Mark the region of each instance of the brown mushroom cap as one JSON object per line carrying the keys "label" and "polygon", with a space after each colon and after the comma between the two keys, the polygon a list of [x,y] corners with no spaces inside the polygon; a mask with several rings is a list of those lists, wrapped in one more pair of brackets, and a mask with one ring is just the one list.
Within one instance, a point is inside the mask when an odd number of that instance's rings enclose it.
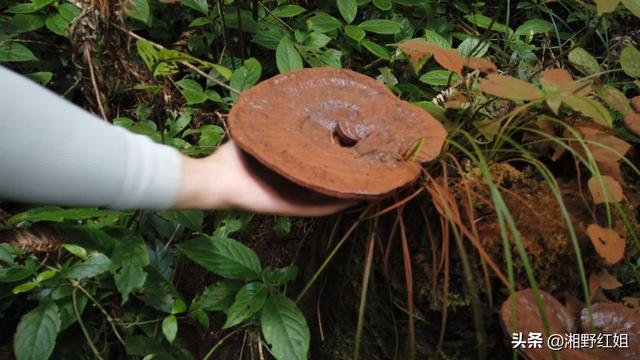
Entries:
{"label": "brown mushroom cap", "polygon": [[229,125],[231,136],[239,147],[276,172],[298,184],[324,194],[341,198],[371,198],[385,196],[417,179],[421,171],[420,162],[432,160],[439,154],[447,134],[443,126],[428,113],[418,107],[399,99],[383,85],[371,78],[350,70],[329,68],[314,68],[281,74],[260,83],[242,93],[229,114]]}
{"label": "brown mushroom cap", "polygon": [[[597,303],[592,306],[592,316],[596,334],[626,334],[629,348],[604,349],[604,348],[585,349],[585,352],[599,355],[601,359],[640,359],[640,316],[632,310],[623,305],[615,303]],[[583,333],[591,333],[588,309],[584,308],[581,313],[580,318],[580,327]],[[611,336],[608,340],[609,345],[613,345],[614,340]]]}

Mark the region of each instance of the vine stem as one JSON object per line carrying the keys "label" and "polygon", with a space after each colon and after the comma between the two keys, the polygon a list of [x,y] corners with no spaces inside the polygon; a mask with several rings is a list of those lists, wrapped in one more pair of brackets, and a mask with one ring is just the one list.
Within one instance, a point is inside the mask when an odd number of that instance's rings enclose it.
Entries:
{"label": "vine stem", "polygon": [[103,358],[93,342],[87,329],[83,322],[78,308],[77,299],[77,292],[78,288],[74,287],[72,294],[72,299],[74,312],[78,323],[84,335],[86,340],[94,355],[96,359],[103,360]]}
{"label": "vine stem", "polygon": [[118,331],[114,323],[114,319],[111,316],[93,296],[83,287],[80,284],[77,280],[71,280],[71,284],[75,287],[74,288],[79,290],[91,300],[101,312],[105,317],[108,322],[112,328],[116,337],[123,346],[127,345],[124,340]]}
{"label": "vine stem", "polygon": [[216,343],[203,358],[202,360],[208,360],[213,354],[224,342],[237,333],[246,327],[246,325],[236,329],[225,336]]}

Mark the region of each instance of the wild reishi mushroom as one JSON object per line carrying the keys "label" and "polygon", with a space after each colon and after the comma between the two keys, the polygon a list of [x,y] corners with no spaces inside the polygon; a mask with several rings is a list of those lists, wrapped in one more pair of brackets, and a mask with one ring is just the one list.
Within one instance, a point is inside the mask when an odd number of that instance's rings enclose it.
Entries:
{"label": "wild reishi mushroom", "polygon": [[447,134],[443,126],[427,112],[420,108],[397,98],[388,88],[371,78],[350,70],[329,68],[313,68],[277,75],[241,93],[228,118],[231,136],[240,148],[277,173],[300,185],[329,196],[354,199],[375,198],[387,195],[416,180],[421,172],[420,163],[432,160],[439,155]]}
{"label": "wild reishi mushroom", "polygon": [[[623,305],[615,303],[597,303],[592,306],[591,310],[596,342],[600,333],[600,339],[601,347],[595,346],[591,349],[584,349],[585,352],[594,355],[598,355],[600,359],[608,360],[611,359],[640,359],[640,320],[640,316],[632,310]],[[580,318],[580,328],[583,333],[591,333],[591,325],[588,308],[584,308],[581,313]],[[608,334],[608,339],[603,339],[602,334]],[[611,346],[608,349],[603,347],[607,345]],[[619,337],[616,339],[612,338],[615,336]]]}

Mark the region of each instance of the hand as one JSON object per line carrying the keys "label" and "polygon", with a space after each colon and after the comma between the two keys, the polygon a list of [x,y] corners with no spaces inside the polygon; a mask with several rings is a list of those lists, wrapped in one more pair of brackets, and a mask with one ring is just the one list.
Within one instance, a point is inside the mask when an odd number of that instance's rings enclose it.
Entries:
{"label": "hand", "polygon": [[237,208],[260,213],[295,216],[320,216],[330,214],[347,208],[356,202],[329,198],[302,188],[275,174],[241,151],[232,140],[222,145],[211,155],[200,160],[183,156],[183,176],[182,187],[177,200],[174,205],[173,209],[222,209]]}

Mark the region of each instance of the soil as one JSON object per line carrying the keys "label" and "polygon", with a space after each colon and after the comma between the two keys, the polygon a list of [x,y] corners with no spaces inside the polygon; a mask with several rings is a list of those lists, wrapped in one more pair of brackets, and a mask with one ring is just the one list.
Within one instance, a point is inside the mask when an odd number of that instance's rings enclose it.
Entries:
{"label": "soil", "polygon": [[396,97],[390,90],[370,77],[346,69],[314,68],[275,76],[242,93],[229,115],[229,125],[231,136],[242,149],[276,172],[298,184],[324,194],[341,198],[378,198],[390,194],[416,180],[422,171],[419,163],[434,159],[441,151],[447,132],[429,113]]}

